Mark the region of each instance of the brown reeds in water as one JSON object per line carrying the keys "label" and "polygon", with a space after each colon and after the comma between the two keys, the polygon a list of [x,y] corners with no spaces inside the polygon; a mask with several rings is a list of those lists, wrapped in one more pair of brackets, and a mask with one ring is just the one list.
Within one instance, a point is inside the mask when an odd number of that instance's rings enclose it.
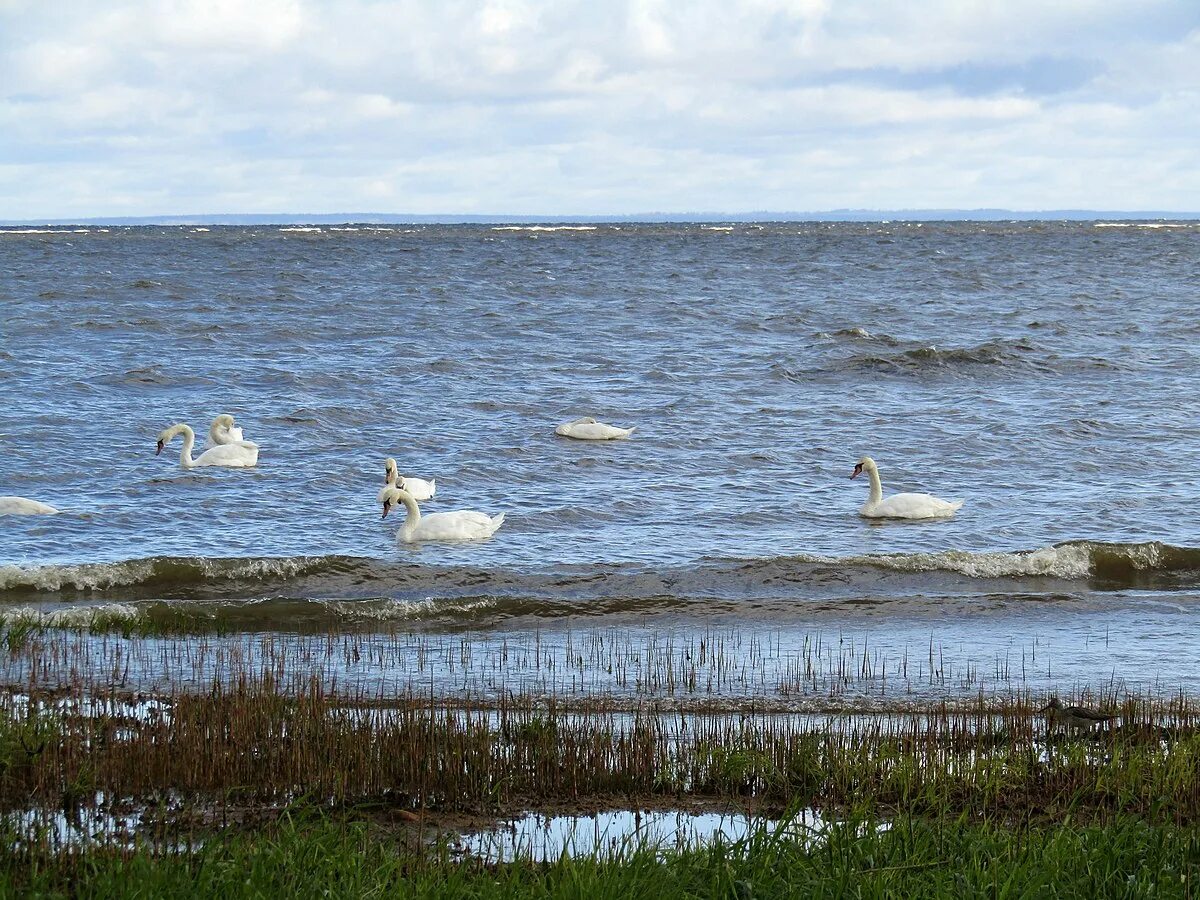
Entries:
{"label": "brown reeds in water", "polygon": [[303,797],[322,806],[368,805],[404,811],[498,813],[557,804],[646,802],[685,798],[752,798],[760,806],[872,807],[981,816],[1019,816],[1118,811],[1191,822],[1200,817],[1200,746],[1194,704],[1179,697],[1163,703],[1129,699],[1121,705],[1115,727],[1086,741],[1049,734],[1035,706],[1022,702],[987,702],[876,714],[777,715],[667,710],[652,704],[627,712],[582,704],[566,710],[545,699],[514,696],[490,709],[455,707],[412,695],[382,703],[377,695],[331,694],[319,679],[291,680],[266,671],[199,693],[179,693],[145,703],[114,695],[33,691],[5,697],[0,714],[0,802],[7,812],[105,802],[209,810],[222,819],[233,809],[275,809]]}

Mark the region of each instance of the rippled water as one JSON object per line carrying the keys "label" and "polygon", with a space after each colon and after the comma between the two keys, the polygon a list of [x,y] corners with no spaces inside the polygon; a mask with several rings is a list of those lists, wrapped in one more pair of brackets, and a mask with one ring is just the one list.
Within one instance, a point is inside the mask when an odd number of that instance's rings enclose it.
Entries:
{"label": "rippled water", "polygon": [[[116,600],[501,598],[486,615],[503,615],[505,601],[544,619],[609,609],[695,616],[707,600],[802,620],[823,603],[849,616],[865,602],[972,606],[1030,595],[1094,610],[1134,608],[1146,590],[1191,614],[1200,589],[1196,512],[1200,227],[1151,228],[1020,222],[919,224],[629,225],[573,229],[468,227],[0,230],[3,342],[0,346],[0,490],[63,506],[60,517],[0,517],[0,587],[9,606]],[[438,494],[426,511],[468,508],[508,514],[502,530],[482,545],[399,547],[375,500],[388,454],[410,475],[437,478]],[[227,411],[263,449],[255,471],[180,470],[176,450],[154,457],[156,433],[179,420],[202,431]],[[886,491],[921,490],[967,501],[953,521],[870,524],[857,516],[867,485],[847,478],[862,453],[879,461]],[[638,429],[630,441],[596,444],[555,438],[555,424],[585,414]]]}

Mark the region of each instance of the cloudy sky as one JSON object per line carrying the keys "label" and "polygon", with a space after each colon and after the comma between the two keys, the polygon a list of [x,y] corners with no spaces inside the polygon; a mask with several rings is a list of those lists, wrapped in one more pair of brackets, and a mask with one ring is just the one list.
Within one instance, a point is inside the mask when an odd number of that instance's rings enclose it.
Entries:
{"label": "cloudy sky", "polygon": [[330,0],[0,0],[0,219],[208,213],[323,212],[610,214],[648,212],[980,207],[1200,210],[1200,3],[1195,0],[644,0]]}

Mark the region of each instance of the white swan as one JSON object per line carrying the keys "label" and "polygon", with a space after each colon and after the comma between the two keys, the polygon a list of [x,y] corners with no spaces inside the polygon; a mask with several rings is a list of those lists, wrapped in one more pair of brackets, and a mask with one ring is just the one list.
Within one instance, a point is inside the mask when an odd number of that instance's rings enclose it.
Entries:
{"label": "white swan", "polygon": [[259,448],[254,442],[244,441],[219,445],[205,451],[198,457],[193,459],[191,454],[195,443],[195,434],[190,426],[180,423],[161,432],[158,437],[156,455],[160,454],[166,445],[176,436],[182,433],[184,438],[180,459],[180,466],[185,469],[219,466],[226,467],[254,467],[257,463]]}
{"label": "white swan", "polygon": [[383,493],[383,518],[387,516],[393,505],[401,502],[406,508],[408,516],[396,535],[398,541],[409,543],[424,541],[472,541],[487,539],[501,526],[506,514],[491,516],[475,511],[441,512],[423,516],[413,496],[406,491],[393,487],[386,487]]}
{"label": "white swan", "polygon": [[387,487],[397,487],[408,492],[418,501],[425,501],[434,497],[436,490],[436,479],[427,480],[413,477],[399,476],[396,462],[394,458],[387,458],[385,462],[385,485],[378,494],[378,500],[382,503]]}
{"label": "white swan", "polygon": [[0,496],[0,515],[42,515],[59,513],[58,509],[47,504],[17,496]]}
{"label": "white swan", "polygon": [[963,500],[946,501],[928,494],[914,493],[899,493],[883,499],[881,481],[876,464],[871,457],[862,457],[854,469],[851,479],[866,471],[870,480],[870,492],[869,499],[860,510],[860,516],[872,518],[920,519],[950,517],[963,505]]}
{"label": "white swan", "polygon": [[555,430],[556,435],[583,440],[602,440],[623,439],[629,437],[637,427],[621,428],[598,422],[592,417],[583,417],[558,426]]}
{"label": "white swan", "polygon": [[215,446],[241,442],[245,439],[241,428],[236,426],[234,417],[228,414],[221,414],[214,419],[210,427],[206,441],[201,450],[205,451]]}

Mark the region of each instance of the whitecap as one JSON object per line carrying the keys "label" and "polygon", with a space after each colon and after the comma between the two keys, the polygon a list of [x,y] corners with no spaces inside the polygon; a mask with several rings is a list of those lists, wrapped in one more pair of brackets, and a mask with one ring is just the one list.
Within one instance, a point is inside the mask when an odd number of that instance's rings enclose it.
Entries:
{"label": "whitecap", "polygon": [[523,231],[542,232],[565,231],[592,231],[597,230],[597,226],[583,225],[560,225],[550,226],[534,225],[530,226],[510,225],[503,226],[495,226],[490,230],[497,231]]}

